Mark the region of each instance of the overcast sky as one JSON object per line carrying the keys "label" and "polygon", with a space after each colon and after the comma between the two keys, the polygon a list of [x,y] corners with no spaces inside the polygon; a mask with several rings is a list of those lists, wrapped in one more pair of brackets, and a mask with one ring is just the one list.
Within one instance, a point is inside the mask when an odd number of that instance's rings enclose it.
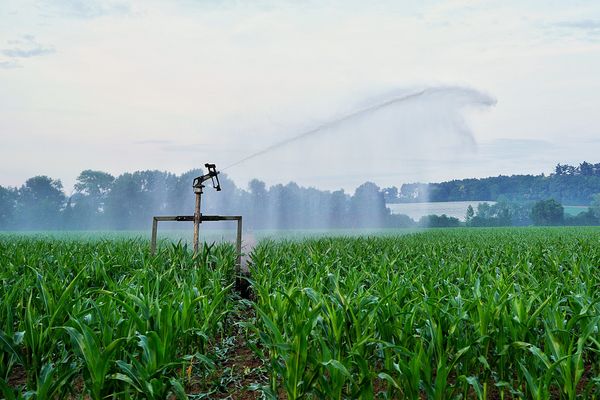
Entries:
{"label": "overcast sky", "polygon": [[556,163],[600,162],[600,1],[586,1],[254,1],[0,0],[0,185],[20,186],[30,176],[42,174],[61,179],[69,192],[80,170],[95,169],[117,174],[142,169],[157,169],[180,173],[213,161],[220,169],[269,146],[360,109],[432,87],[434,92],[337,125],[224,171],[243,188],[253,176],[271,184],[292,181],[325,189],[345,188],[348,192],[367,179],[384,186],[416,181],[432,181],[503,174],[551,172]]}

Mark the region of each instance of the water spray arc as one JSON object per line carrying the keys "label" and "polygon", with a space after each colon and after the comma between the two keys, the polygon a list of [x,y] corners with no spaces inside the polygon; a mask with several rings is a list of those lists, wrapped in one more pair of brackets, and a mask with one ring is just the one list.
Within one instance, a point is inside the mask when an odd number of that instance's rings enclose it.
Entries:
{"label": "water spray arc", "polygon": [[406,101],[417,98],[429,93],[439,92],[446,88],[427,88],[401,96],[393,98],[384,102],[357,110],[341,117],[323,123],[309,130],[292,137],[271,145],[265,148],[227,166],[222,170],[226,170],[267,153],[296,141],[300,140],[312,135],[317,134],[323,130],[334,127],[340,124],[369,113],[374,112],[399,102]]}
{"label": "water spray arc", "polygon": [[[360,118],[399,103],[407,102],[431,95],[443,95],[462,96],[464,104],[477,104],[491,105],[495,104],[495,100],[486,95],[469,88],[448,86],[441,86],[437,87],[429,87],[407,93],[397,94],[393,97],[382,100],[372,105],[355,110],[340,117],[332,119],[301,133],[270,145],[263,149],[247,156],[222,169],[227,170],[250,160],[307,137],[319,134],[328,129],[333,128],[346,122]],[[189,216],[157,216],[153,217],[151,250],[153,254],[156,249],[157,226],[159,221],[175,221],[179,222],[186,221],[194,223],[194,252],[197,253],[199,248],[199,226],[204,221],[212,221],[233,220],[237,221],[237,250],[238,254],[237,263],[238,271],[241,265],[242,216],[234,216],[202,215],[201,211],[202,195],[205,187],[204,183],[210,180],[214,189],[219,192],[221,189],[218,177],[220,172],[216,170],[215,164],[204,164],[208,172],[204,175],[195,178],[193,182],[193,190],[196,196],[194,215]]]}
{"label": "water spray arc", "polygon": [[[363,117],[393,105],[419,99],[428,96],[440,95],[455,96],[461,96],[468,100],[464,105],[473,104],[491,106],[497,103],[495,99],[483,93],[467,87],[455,86],[432,86],[409,92],[405,92],[375,103],[369,106],[358,109],[336,118],[332,119],[301,133],[270,145],[231,164],[222,169],[224,171],[289,144],[320,133],[326,129],[333,128],[346,122]],[[470,140],[475,141],[471,136]]]}
{"label": "water spray arc", "polygon": [[242,216],[202,215],[201,209],[203,189],[206,187],[204,183],[210,180],[215,191],[221,191],[218,175],[220,172],[216,170],[216,165],[207,163],[205,166],[209,172],[198,177],[193,180],[193,191],[196,197],[194,215],[174,216],[154,216],[153,220],[151,242],[151,253],[154,254],[156,250],[158,223],[160,221],[185,222],[194,222],[193,247],[194,253],[197,254],[199,249],[199,230],[200,224],[204,221],[237,221],[236,246],[237,255],[236,264],[236,273],[239,275],[241,264],[242,225]]}

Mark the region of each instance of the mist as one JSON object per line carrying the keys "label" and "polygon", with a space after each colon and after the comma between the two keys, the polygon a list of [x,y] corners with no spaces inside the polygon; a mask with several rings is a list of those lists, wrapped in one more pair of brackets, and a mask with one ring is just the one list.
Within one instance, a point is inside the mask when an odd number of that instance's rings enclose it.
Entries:
{"label": "mist", "polygon": [[[421,176],[440,159],[467,157],[477,151],[477,141],[466,121],[465,112],[470,109],[483,109],[495,104],[493,97],[471,88],[456,86],[433,86],[421,88],[400,89],[366,95],[347,109],[297,133],[281,135],[282,139],[256,150],[246,145],[251,151],[248,155],[224,168],[231,176],[221,173],[223,191],[218,193],[207,189],[203,201],[204,214],[243,215],[246,227],[254,229],[291,229],[390,228],[417,226],[416,222],[405,216],[392,215],[386,205],[382,181],[400,187],[398,177]],[[61,181],[44,176],[33,177],[19,188],[2,188],[0,199],[1,216],[0,227],[4,229],[147,229],[154,215],[193,215],[194,198],[191,188],[192,179],[204,172],[199,168],[178,176],[172,173],[150,170],[122,174],[116,177],[101,171],[82,171],[71,195],[65,195]],[[332,190],[303,186],[304,181],[316,179],[328,182],[323,186],[336,188]],[[279,182],[268,183],[272,171],[289,176],[286,185]],[[239,187],[231,177],[251,174],[246,187]],[[426,185],[420,185],[418,196],[420,201],[427,200]],[[353,191],[347,193],[343,188],[351,186]]]}
{"label": "mist", "polygon": [[[60,181],[44,176],[32,177],[19,188],[0,188],[0,230],[149,230],[153,216],[164,215],[193,215],[195,197],[191,185],[193,178],[203,174],[203,170],[194,170],[178,176],[167,172],[156,171],[141,171],[123,174],[115,178],[105,172],[88,170],[81,173],[74,193],[68,196],[62,191]],[[254,230],[281,229],[323,229],[405,227],[414,225],[414,221],[400,220],[386,208],[383,191],[373,183],[364,183],[351,195],[341,190],[332,192],[302,187],[292,182],[285,185],[279,184],[269,187],[259,180],[251,180],[248,189],[240,189],[224,174],[220,174],[222,191],[217,192],[208,185],[204,192],[202,214],[207,215],[243,215],[245,228]],[[236,224],[203,222],[203,229],[233,229]],[[161,223],[161,228],[186,229],[185,223]]]}
{"label": "mist", "polygon": [[[353,99],[347,99],[339,104],[331,104],[328,110],[314,110],[314,115],[307,117],[295,127],[285,124],[285,133],[274,130],[267,135],[260,134],[256,144],[250,136],[245,142],[249,154],[239,160],[235,160],[225,169],[236,182],[247,182],[256,176],[270,184],[293,181],[301,185],[309,186],[315,182],[317,187],[330,190],[344,189],[350,192],[366,181],[372,181],[381,186],[398,185],[403,182],[430,181],[433,177],[431,172],[453,161],[463,161],[477,153],[477,139],[467,121],[470,113],[483,111],[497,103],[492,96],[472,88],[459,86],[430,86],[364,92]],[[264,136],[280,138],[274,143],[265,143],[259,139]],[[302,115],[311,112],[303,109]]]}

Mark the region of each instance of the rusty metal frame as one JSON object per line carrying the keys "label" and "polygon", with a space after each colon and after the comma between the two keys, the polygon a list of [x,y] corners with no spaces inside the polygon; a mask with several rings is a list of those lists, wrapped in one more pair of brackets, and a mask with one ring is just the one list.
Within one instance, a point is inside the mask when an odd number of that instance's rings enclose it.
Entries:
{"label": "rusty metal frame", "polygon": [[158,222],[162,221],[183,222],[194,222],[194,253],[198,253],[198,245],[199,237],[198,233],[199,229],[199,224],[204,221],[237,221],[236,246],[237,253],[236,266],[236,273],[239,274],[241,266],[242,246],[242,216],[229,216],[205,215],[199,214],[201,215],[185,216],[154,216],[152,226],[151,246],[150,250],[152,255],[156,253]]}

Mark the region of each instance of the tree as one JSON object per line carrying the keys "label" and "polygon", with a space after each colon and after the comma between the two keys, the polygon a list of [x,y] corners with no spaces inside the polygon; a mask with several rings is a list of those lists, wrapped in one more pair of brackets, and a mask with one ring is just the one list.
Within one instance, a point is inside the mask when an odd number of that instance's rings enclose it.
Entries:
{"label": "tree", "polygon": [[394,203],[398,202],[398,188],[394,186],[383,189],[384,198],[386,203]]}
{"label": "tree", "polygon": [[142,207],[140,195],[139,197],[140,188],[133,175],[128,172],[117,177],[107,198],[106,203],[105,212],[111,226],[117,229],[130,229],[134,228],[136,224],[135,217],[141,212],[140,208]]}
{"label": "tree", "polygon": [[193,169],[184,173],[175,179],[174,186],[168,194],[169,212],[170,214],[179,215],[186,215],[194,212],[195,199],[192,187],[193,179],[204,174],[202,169]]}
{"label": "tree", "polygon": [[100,199],[106,196],[106,195],[110,190],[111,186],[115,179],[112,175],[101,171],[85,170],[80,173],[74,186],[75,191],[84,195]]}
{"label": "tree", "polygon": [[543,174],[535,175],[523,175],[501,176],[478,179],[465,179],[426,184],[415,183],[402,185],[398,197],[398,202],[427,201],[500,201],[501,196],[511,202],[529,202],[553,198],[565,204],[580,205],[586,205],[590,203],[592,194],[600,192],[600,163],[596,164],[583,162],[578,166],[558,164],[555,168],[555,172],[547,177]]}
{"label": "tree", "polygon": [[17,199],[18,193],[16,189],[12,188],[7,188],[0,186],[0,229],[10,229],[14,227],[15,210],[17,205]]}
{"label": "tree", "polygon": [[510,219],[511,225],[516,226],[528,226],[532,224],[531,215],[531,211],[533,204],[532,202],[509,202],[508,205],[510,213]]}
{"label": "tree", "polygon": [[593,176],[594,174],[594,165],[584,161],[584,162],[581,163],[578,169],[579,169],[580,174],[584,176]]}
{"label": "tree", "polygon": [[256,228],[266,227],[267,223],[268,194],[265,183],[257,179],[253,179],[249,182],[248,186],[250,194],[250,202],[249,207],[250,215],[248,225]]}
{"label": "tree", "polygon": [[535,203],[531,211],[531,218],[535,225],[539,225],[543,226],[550,225],[561,225],[564,221],[564,208],[560,203],[553,199],[546,200],[542,200]]}
{"label": "tree", "polygon": [[492,208],[489,203],[485,202],[481,203],[479,203],[477,207],[477,216],[481,218],[487,219],[492,217]]}
{"label": "tree", "polygon": [[591,207],[587,211],[581,212],[574,216],[569,215],[565,215],[565,225],[574,226],[592,226],[600,224],[600,219],[594,213]]}
{"label": "tree", "polygon": [[415,221],[407,215],[403,214],[390,214],[387,218],[388,222],[387,222],[386,226],[390,228],[408,228],[416,226]]}
{"label": "tree", "polygon": [[351,199],[350,216],[352,226],[357,227],[380,227],[385,226],[386,221],[390,211],[386,206],[384,197],[378,186],[371,182],[367,182],[357,188],[354,195]]}
{"label": "tree", "polygon": [[474,210],[471,204],[467,208],[467,209],[465,217],[465,221],[467,225],[470,223],[474,216]]}
{"label": "tree", "polygon": [[[170,173],[153,170],[139,171],[132,174],[127,173],[119,176],[113,183],[110,191],[106,199],[106,210],[107,216],[117,229],[138,229],[150,225],[153,215],[165,215],[171,211],[170,196],[177,185],[177,177]],[[187,196],[191,198],[191,181],[189,181],[190,188]]]}
{"label": "tree", "polygon": [[432,214],[433,215],[429,215],[421,217],[418,222],[419,226],[433,228],[443,228],[456,227],[460,226],[460,221],[454,217],[450,217],[445,214],[440,215],[436,215]]}
{"label": "tree", "polygon": [[339,228],[348,226],[348,222],[349,204],[350,203],[349,196],[342,190],[338,190],[331,193],[330,197],[327,227],[334,228]]}
{"label": "tree", "polygon": [[18,194],[17,214],[20,222],[19,227],[30,229],[55,229],[61,226],[60,222],[61,212],[64,206],[66,198],[63,192],[63,187],[60,180],[54,180],[47,176],[37,176],[27,180],[23,186],[19,189]]}
{"label": "tree", "polygon": [[596,218],[600,219],[600,193],[593,195],[592,201],[590,206],[590,210]]}
{"label": "tree", "polygon": [[105,206],[106,199],[111,189],[115,178],[111,175],[101,171],[85,170],[80,173],[74,186],[74,194],[70,197],[65,210],[65,220],[68,224],[68,228],[85,229],[97,229],[105,226],[102,220],[104,215],[103,213]]}

